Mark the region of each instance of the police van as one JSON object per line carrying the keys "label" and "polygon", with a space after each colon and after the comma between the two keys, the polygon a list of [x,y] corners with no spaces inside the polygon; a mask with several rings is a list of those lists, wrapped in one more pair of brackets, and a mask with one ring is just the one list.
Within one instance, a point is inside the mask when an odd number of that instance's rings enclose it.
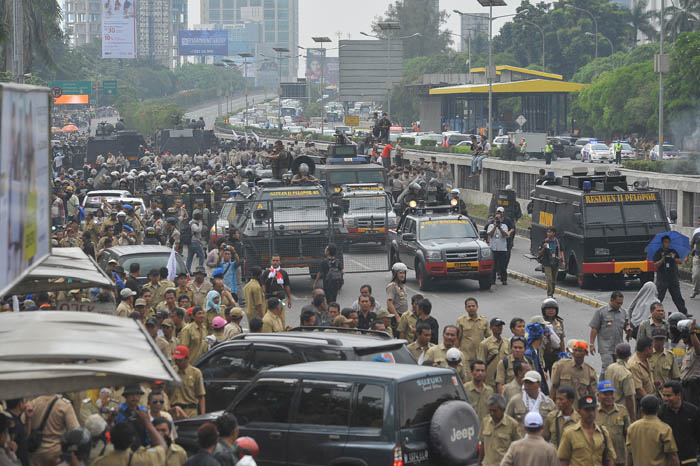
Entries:
{"label": "police van", "polygon": [[[635,182],[633,186],[628,186],[626,177],[619,172],[596,169],[592,175],[584,168],[573,170],[571,175],[558,178],[549,177],[544,184],[536,186],[531,196],[532,202],[531,253],[536,257],[549,227],[554,227],[561,244],[567,268],[559,272],[559,279],[565,278],[567,274],[575,275],[581,288],[591,288],[598,279],[612,280],[640,279],[642,283],[653,280],[654,270],[653,262],[647,259],[646,247],[655,235],[671,230],[659,192],[648,188],[647,180]],[[671,210],[671,219],[675,220],[676,212]]]}
{"label": "police van", "polygon": [[359,183],[346,185],[342,190],[343,221],[348,233],[346,237],[348,243],[362,243],[377,242],[385,245],[387,230],[396,228],[398,219],[392,208],[392,201],[380,183]]}

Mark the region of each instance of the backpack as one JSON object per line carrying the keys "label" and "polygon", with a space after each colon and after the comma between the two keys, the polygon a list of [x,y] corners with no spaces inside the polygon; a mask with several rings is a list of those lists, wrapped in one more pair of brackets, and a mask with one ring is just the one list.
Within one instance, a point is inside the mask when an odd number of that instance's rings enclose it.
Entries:
{"label": "backpack", "polygon": [[192,240],[192,233],[191,226],[190,222],[186,222],[182,227],[180,231],[180,244],[183,245],[190,245]]}
{"label": "backpack", "polygon": [[337,287],[342,280],[342,274],[338,265],[337,259],[328,259],[329,269],[324,278],[324,285]]}

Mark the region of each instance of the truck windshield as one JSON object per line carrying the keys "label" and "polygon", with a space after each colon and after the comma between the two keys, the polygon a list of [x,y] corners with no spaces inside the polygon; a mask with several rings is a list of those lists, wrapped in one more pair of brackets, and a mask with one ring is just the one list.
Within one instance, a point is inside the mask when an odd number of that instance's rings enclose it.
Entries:
{"label": "truck windshield", "polygon": [[367,170],[329,171],[328,176],[329,184],[333,186],[339,186],[347,184],[366,183],[386,183],[384,174],[381,168],[375,170]]}
{"label": "truck windshield", "polygon": [[419,234],[420,240],[448,239],[459,238],[476,238],[477,234],[471,224],[463,220],[449,219],[443,220],[429,220],[420,222]]}
{"label": "truck windshield", "polygon": [[658,204],[652,203],[631,203],[629,204],[613,204],[590,206],[585,207],[586,215],[586,223],[590,225],[597,224],[620,224],[623,220],[627,223],[640,223],[667,222],[662,214]]}
{"label": "truck windshield", "polygon": [[586,224],[592,225],[595,224],[620,224],[622,220],[620,204],[608,204],[606,205],[600,205],[586,206],[585,211],[585,216]]}
{"label": "truck windshield", "polygon": [[358,211],[376,211],[389,212],[390,207],[385,197],[381,196],[382,197],[352,197],[350,200],[349,212]]}
{"label": "truck windshield", "polygon": [[657,203],[641,203],[639,204],[623,204],[623,209],[624,217],[626,222],[640,222],[645,223],[666,222],[667,220],[662,214]]}

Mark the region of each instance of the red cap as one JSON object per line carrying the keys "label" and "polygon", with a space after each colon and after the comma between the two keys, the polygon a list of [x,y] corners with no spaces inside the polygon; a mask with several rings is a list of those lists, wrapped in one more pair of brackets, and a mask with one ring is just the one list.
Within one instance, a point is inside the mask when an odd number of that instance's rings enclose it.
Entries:
{"label": "red cap", "polygon": [[187,346],[183,345],[178,345],[175,349],[172,357],[175,359],[183,359],[189,356],[189,350]]}
{"label": "red cap", "polygon": [[188,316],[192,316],[193,310],[194,310],[194,306],[192,307],[188,309],[187,309],[186,313]]}

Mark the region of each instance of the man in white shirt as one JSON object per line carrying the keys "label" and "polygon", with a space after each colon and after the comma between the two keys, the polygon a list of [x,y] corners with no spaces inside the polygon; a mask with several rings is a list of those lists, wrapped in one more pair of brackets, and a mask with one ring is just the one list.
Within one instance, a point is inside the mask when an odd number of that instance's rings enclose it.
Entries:
{"label": "man in white shirt", "polygon": [[487,231],[489,243],[493,252],[494,257],[493,282],[495,283],[497,273],[503,285],[507,285],[507,240],[510,234],[507,226],[503,221],[503,212],[497,212],[493,223],[489,224]]}

